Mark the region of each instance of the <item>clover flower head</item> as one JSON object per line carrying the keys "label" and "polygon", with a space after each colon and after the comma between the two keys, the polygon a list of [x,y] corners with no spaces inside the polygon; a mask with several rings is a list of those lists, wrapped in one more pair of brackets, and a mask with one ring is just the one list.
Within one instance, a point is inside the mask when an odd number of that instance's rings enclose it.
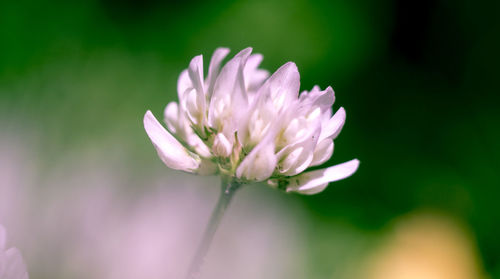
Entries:
{"label": "clover flower head", "polygon": [[6,249],[6,231],[2,225],[0,225],[0,279],[28,279],[28,274],[24,262],[20,253],[18,249],[14,247]]}
{"label": "clover flower head", "polygon": [[228,48],[218,48],[212,56],[205,79],[203,71],[203,60],[201,55],[194,57],[191,61],[188,68],[180,74],[177,87],[179,102],[171,102],[165,107],[164,118],[168,130],[163,127],[149,110],[144,117],[145,129],[163,162],[172,169],[201,174],[219,174],[232,177],[240,182],[265,182],[270,185],[287,191],[309,194],[318,193],[327,187],[328,183],[348,177],[355,172],[359,164],[357,159],[324,169],[304,172],[307,168],[317,166],[327,161],[333,155],[334,141],[344,125],[346,114],[342,107],[333,114],[331,108],[335,99],[334,92],[331,87],[321,90],[318,86],[299,94],[300,77],[296,65],[292,62],[286,63],[270,76],[268,71],[258,68],[264,56],[252,53],[252,48],[247,48],[239,52],[222,67],[222,62],[229,52]]}

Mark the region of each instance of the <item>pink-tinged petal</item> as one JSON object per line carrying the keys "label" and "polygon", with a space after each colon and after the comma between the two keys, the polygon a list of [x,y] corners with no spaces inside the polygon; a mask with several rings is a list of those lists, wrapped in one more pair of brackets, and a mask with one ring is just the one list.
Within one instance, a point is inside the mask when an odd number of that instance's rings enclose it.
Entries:
{"label": "pink-tinged petal", "polygon": [[280,160],[278,164],[278,170],[282,175],[289,176],[297,175],[306,169],[311,163],[313,159],[313,152],[317,142],[319,135],[320,129],[319,125],[314,131],[312,126],[310,130],[309,129],[309,134],[300,141],[288,145],[278,152],[277,156]]}
{"label": "pink-tinged petal", "polygon": [[332,139],[328,138],[321,140],[316,146],[313,155],[313,159],[310,165],[311,166],[316,166],[324,163],[325,162],[332,156],[334,148],[334,143]]}
{"label": "pink-tinged petal", "polygon": [[[214,91],[210,102],[210,106],[208,118],[208,122],[211,127],[220,130],[227,127],[222,126],[226,124],[233,125],[229,122],[233,121],[236,122],[234,118],[235,114],[241,114],[241,110],[244,109],[240,103],[244,104],[248,102],[246,94],[245,95],[244,84],[240,68],[242,68],[252,49],[248,48],[241,51],[224,66],[218,76],[214,86]],[[233,127],[229,127],[229,130],[233,130]]]}
{"label": "pink-tinged petal", "polygon": [[236,173],[236,177],[258,182],[266,180],[271,176],[276,166],[277,162],[277,158],[274,152],[274,144],[271,142],[267,142],[262,145],[260,144],[251,151],[244,159],[237,168]]}
{"label": "pink-tinged petal", "polygon": [[190,89],[194,87],[188,73],[188,70],[183,70],[179,76],[177,84],[177,89],[179,101],[181,104],[182,107],[182,101],[184,98],[185,93],[187,89]]}
{"label": "pink-tinged petal", "polygon": [[228,48],[217,48],[211,58],[209,67],[208,74],[206,81],[208,99],[210,99],[212,95],[215,82],[219,73],[220,69],[220,65],[222,61],[227,55],[230,51]]}
{"label": "pink-tinged petal", "polygon": [[322,131],[320,136],[320,140],[322,140],[326,138],[330,138],[335,139],[338,135],[342,129],[344,125],[346,117],[346,113],[343,107],[342,107],[325,123],[323,123],[322,127]]}
{"label": "pink-tinged petal", "polygon": [[213,144],[212,149],[212,153],[216,156],[224,157],[228,157],[232,154],[233,144],[227,138],[223,133],[218,133],[215,138]]}
{"label": "pink-tinged petal", "polygon": [[188,68],[188,75],[192,82],[194,88],[189,91],[189,87],[185,92],[184,98],[186,102],[186,107],[190,121],[199,128],[200,132],[204,130],[200,128],[205,122],[205,113],[206,100],[204,84],[203,69],[203,59],[202,55],[198,55],[192,59]]}
{"label": "pink-tinged petal", "polygon": [[324,90],[322,92],[318,86],[314,86],[310,92],[302,92],[299,98],[301,110],[303,114],[307,114],[313,111],[317,108],[319,108],[322,114],[328,112],[333,104],[335,99],[334,90],[330,87],[328,87]]}
{"label": "pink-tinged petal", "polygon": [[252,54],[248,59],[247,63],[245,67],[245,73],[248,73],[248,71],[252,71],[258,68],[263,59],[263,55],[258,53],[254,54]]}
{"label": "pink-tinged petal", "polygon": [[164,111],[164,121],[167,125],[168,129],[173,133],[177,133],[178,127],[180,127],[179,118],[179,111],[178,104],[175,102],[169,102]]}
{"label": "pink-tinged petal", "polygon": [[279,111],[287,107],[292,102],[297,99],[300,85],[300,76],[296,65],[292,62],[288,62],[282,66],[268,79],[266,81],[257,93],[257,98],[264,102],[272,102],[275,107],[275,109]]}
{"label": "pink-tinged petal", "polygon": [[327,182],[328,183],[321,184],[313,188],[306,190],[296,191],[299,193],[305,195],[311,195],[319,193],[326,189],[329,183]]}
{"label": "pink-tinged petal", "polygon": [[28,275],[26,266],[22,257],[18,249],[16,248],[11,248],[5,252],[6,258],[6,263],[4,273],[2,279],[28,279]]}
{"label": "pink-tinged petal", "polygon": [[160,158],[169,168],[191,172],[195,171],[199,166],[199,160],[196,160],[158,121],[148,109],[144,117],[144,126],[147,133],[157,151]]}
{"label": "pink-tinged petal", "polygon": [[314,192],[314,189],[319,189],[324,188],[324,184],[327,183],[337,181],[348,177],[352,175],[357,169],[359,165],[359,160],[353,158],[353,160],[340,164],[327,168],[303,173],[299,175],[294,177],[290,177],[287,187],[286,192],[293,192],[306,193]]}
{"label": "pink-tinged petal", "polygon": [[245,88],[250,91],[254,91],[258,89],[262,84],[269,76],[269,72],[265,70],[257,69],[264,57],[260,54],[252,54],[248,59],[246,64],[244,68]]}
{"label": "pink-tinged petal", "polygon": [[314,105],[317,106],[321,107],[323,112],[326,108],[330,108],[333,104],[335,100],[335,97],[333,89],[329,86],[323,91],[320,91],[318,95],[315,99]]}
{"label": "pink-tinged petal", "polygon": [[203,57],[202,55],[198,55],[191,60],[188,70],[188,74],[190,79],[191,79],[193,86],[196,90],[202,94],[204,94],[204,89],[203,68]]}

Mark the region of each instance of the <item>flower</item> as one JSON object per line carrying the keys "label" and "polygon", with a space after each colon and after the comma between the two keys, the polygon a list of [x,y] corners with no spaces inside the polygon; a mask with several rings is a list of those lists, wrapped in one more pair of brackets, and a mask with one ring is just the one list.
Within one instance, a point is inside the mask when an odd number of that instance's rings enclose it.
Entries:
{"label": "flower", "polygon": [[18,249],[14,247],[12,248],[6,249],[6,231],[2,225],[0,225],[0,279],[28,279],[28,274],[24,262],[20,253]]}
{"label": "flower", "polygon": [[270,185],[291,192],[298,192],[304,194],[313,194],[324,190],[328,183],[348,177],[356,171],[359,164],[357,159],[324,169],[304,172],[307,168],[320,165],[327,161],[333,154],[334,142],[344,124],[346,115],[345,110],[341,107],[334,115],[331,108],[335,99],[334,92],[331,87],[321,90],[318,86],[299,94],[300,77],[296,65],[292,62],[286,63],[270,76],[268,72],[258,67],[264,56],[257,54],[251,54],[252,48],[246,48],[237,54],[221,68],[221,63],[230,51],[226,48],[218,48],[213,55],[208,68],[208,75],[204,79],[202,55],[196,56],[191,61],[188,68],[180,74],[177,87],[179,102],[171,102],[165,107],[164,116],[168,132],[148,110],[143,119],[145,129],[163,162],[172,169],[201,174],[219,174],[232,177],[240,182],[266,182]]}

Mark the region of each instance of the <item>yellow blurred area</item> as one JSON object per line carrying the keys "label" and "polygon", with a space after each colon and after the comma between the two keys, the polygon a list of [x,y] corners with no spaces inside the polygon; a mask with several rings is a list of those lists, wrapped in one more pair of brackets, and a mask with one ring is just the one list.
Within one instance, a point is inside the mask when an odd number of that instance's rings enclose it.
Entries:
{"label": "yellow blurred area", "polygon": [[467,230],[448,217],[439,214],[426,212],[416,212],[400,218],[394,225],[393,230],[369,259],[360,278],[373,279],[466,279],[486,278],[479,263],[477,250],[475,242]]}

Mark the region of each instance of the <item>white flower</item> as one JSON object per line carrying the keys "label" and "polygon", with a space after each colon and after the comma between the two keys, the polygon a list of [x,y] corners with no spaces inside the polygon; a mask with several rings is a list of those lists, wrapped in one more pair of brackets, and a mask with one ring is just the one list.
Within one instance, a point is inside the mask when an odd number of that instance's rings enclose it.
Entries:
{"label": "white flower", "polygon": [[28,274],[24,262],[20,253],[18,249],[14,247],[12,248],[6,249],[6,232],[3,226],[0,224],[0,279],[28,279]]}
{"label": "white flower", "polygon": [[164,113],[168,131],[159,123],[149,110],[144,117],[144,124],[146,131],[163,162],[170,168],[200,174],[220,174],[233,177],[241,182],[264,182],[287,191],[312,194],[322,191],[330,182],[346,178],[355,172],[359,164],[357,159],[325,169],[304,172],[307,168],[323,164],[333,155],[334,141],[344,125],[346,114],[342,107],[334,115],[331,108],[335,99],[334,92],[331,87],[321,90],[317,85],[310,91],[305,91],[299,94],[300,78],[296,65],[291,62],[286,63],[270,76],[267,71],[258,68],[263,56],[259,54],[251,54],[252,48],[244,49],[231,59],[221,69],[221,63],[230,51],[225,48],[219,48],[213,54],[208,70],[208,75],[204,79],[202,55],[197,56],[191,60],[188,68],[181,73],[178,82],[178,91],[179,103],[171,102],[167,106]]}

